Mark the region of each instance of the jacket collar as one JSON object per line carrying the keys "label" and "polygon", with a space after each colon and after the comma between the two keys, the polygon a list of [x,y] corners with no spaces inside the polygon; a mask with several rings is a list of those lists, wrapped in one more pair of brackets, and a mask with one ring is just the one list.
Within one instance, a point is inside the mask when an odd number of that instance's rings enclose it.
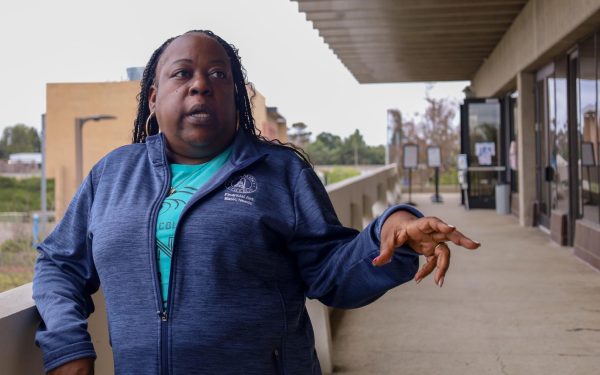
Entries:
{"label": "jacket collar", "polygon": [[[268,154],[264,148],[260,147],[259,140],[255,139],[242,130],[238,130],[233,142],[233,150],[230,159],[230,163],[235,167],[251,164],[255,161],[264,157]],[[169,164],[166,157],[166,142],[164,134],[160,133],[146,138],[146,145],[149,158],[153,166],[157,167]]]}

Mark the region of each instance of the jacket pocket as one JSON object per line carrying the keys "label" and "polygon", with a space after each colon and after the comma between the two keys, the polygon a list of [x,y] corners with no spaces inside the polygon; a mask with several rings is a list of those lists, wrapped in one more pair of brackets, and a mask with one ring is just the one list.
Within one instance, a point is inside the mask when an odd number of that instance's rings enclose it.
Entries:
{"label": "jacket pocket", "polygon": [[274,348],[272,352],[272,356],[273,360],[275,374],[278,375],[284,375],[282,361],[282,357],[281,359],[282,354],[280,349],[278,348]]}

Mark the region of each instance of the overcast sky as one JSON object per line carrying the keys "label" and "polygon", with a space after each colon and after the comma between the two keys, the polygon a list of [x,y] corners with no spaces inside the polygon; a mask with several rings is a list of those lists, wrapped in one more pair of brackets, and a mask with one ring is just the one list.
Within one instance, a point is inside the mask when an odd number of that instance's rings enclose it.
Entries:
{"label": "overcast sky", "polygon": [[[268,106],[277,106],[290,125],[303,120],[314,134],[326,131],[346,137],[358,127],[369,144],[385,143],[387,108],[398,108],[407,116],[424,111],[426,87],[424,83],[402,84],[360,85],[318,35],[303,13],[299,13],[297,3],[286,0],[157,1],[153,0],[116,1],[21,0],[0,2],[0,129],[19,123],[40,128],[40,116],[45,110],[45,85],[49,82],[97,82],[126,80],[126,66],[144,66],[153,51],[166,39],[192,29],[210,29],[238,47],[249,78],[266,98]],[[464,82],[435,83],[430,89],[430,96],[462,99],[462,90],[468,83]]]}

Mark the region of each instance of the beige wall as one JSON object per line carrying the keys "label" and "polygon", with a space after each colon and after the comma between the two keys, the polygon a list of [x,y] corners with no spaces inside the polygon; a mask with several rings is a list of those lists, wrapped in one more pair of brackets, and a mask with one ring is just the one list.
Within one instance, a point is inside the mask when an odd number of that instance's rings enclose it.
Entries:
{"label": "beige wall", "polygon": [[[119,82],[87,83],[52,83],[47,85],[46,134],[46,154],[48,178],[55,178],[55,213],[57,218],[61,218],[80,183],[75,176],[75,118],[103,114],[117,116],[115,120],[90,121],[85,123],[82,134],[83,144],[83,177],[87,175],[95,163],[112,150],[120,146],[131,143],[133,125],[137,109],[137,96],[140,84],[138,80]],[[267,113],[264,96],[256,91],[252,101],[256,125],[260,130],[267,123]]]}
{"label": "beige wall", "polygon": [[497,95],[508,89],[515,89],[517,74],[521,71],[533,71],[550,61],[557,54],[564,51],[574,45],[578,39],[600,27],[600,0],[530,0],[505,34],[488,58],[477,71],[472,80],[472,89],[478,97],[487,97]]}
{"label": "beige wall", "polygon": [[136,98],[139,88],[139,81],[126,81],[124,82],[89,83],[53,83],[47,85],[46,130],[46,156],[48,178],[55,178],[55,200],[57,217],[62,217],[68,203],[74,195],[80,182],[75,180],[75,118],[103,114],[117,116],[115,120],[90,121],[85,123],[82,134],[83,176],[86,176],[90,169],[98,160],[112,149],[131,142],[131,134],[136,108]]}
{"label": "beige wall", "polygon": [[264,96],[256,90],[252,99],[253,115],[257,128],[260,129],[262,135],[269,139],[278,139],[283,142],[288,142],[287,133],[287,128],[286,124],[277,124],[276,122],[269,118],[267,111],[266,100]]}

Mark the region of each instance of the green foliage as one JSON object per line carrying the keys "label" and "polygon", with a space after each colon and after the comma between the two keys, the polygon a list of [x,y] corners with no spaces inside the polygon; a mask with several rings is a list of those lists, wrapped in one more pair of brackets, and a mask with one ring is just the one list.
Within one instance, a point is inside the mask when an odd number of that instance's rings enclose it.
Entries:
{"label": "green foliage", "polygon": [[367,146],[362,135],[357,129],[353,134],[342,140],[339,136],[324,132],[319,134],[316,138],[314,142],[310,143],[305,149],[314,163],[318,165],[340,165],[369,164],[385,164],[385,149],[383,145],[377,146]]}
{"label": "green foliage", "polygon": [[15,271],[8,271],[3,268],[5,267],[0,267],[0,293],[31,282],[33,278],[33,269],[26,271],[21,270]]}
{"label": "green foliage", "polygon": [[329,171],[325,173],[325,178],[326,184],[331,184],[353,177],[360,175],[360,173],[357,169],[350,167],[334,167]]}
{"label": "green foliage", "polygon": [[7,159],[10,154],[25,152],[40,152],[41,146],[41,141],[36,129],[32,127],[29,127],[23,124],[17,124],[17,125],[5,128],[1,138],[0,139],[0,158]]}
{"label": "green foliage", "polygon": [[31,240],[24,238],[20,238],[18,239],[11,239],[7,240],[0,244],[0,254],[16,254],[22,251],[27,250],[31,247]]}
{"label": "green foliage", "polygon": [[19,237],[20,238],[7,240],[0,244],[0,292],[22,285],[31,281],[33,277],[33,271],[35,262],[37,258],[37,252],[31,247],[31,238]]}
{"label": "green foliage", "polygon": [[439,183],[441,185],[457,185],[458,183],[458,179],[457,168],[454,166],[441,173],[440,172]]}
{"label": "green foliage", "polygon": [[[29,212],[41,209],[40,198],[40,178],[34,177],[35,178],[19,179],[0,176],[0,212]],[[50,179],[47,182],[47,206],[49,210],[54,210],[54,180]]]}
{"label": "green foliage", "polygon": [[322,132],[316,138],[316,140],[308,145],[305,150],[309,155],[313,163],[320,165],[329,165],[340,164],[340,153],[342,145],[342,141],[340,137],[326,132]]}

